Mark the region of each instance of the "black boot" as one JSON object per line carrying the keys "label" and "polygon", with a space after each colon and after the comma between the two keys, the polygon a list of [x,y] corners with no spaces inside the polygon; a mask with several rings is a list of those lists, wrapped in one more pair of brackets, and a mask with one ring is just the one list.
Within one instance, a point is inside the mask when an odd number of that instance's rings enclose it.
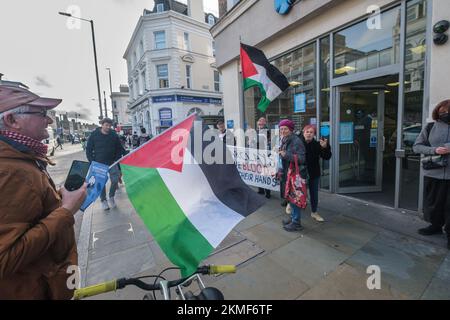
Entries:
{"label": "black boot", "polygon": [[281,201],[281,206],[284,207],[286,207],[288,205],[288,201],[284,199]]}
{"label": "black boot", "polygon": [[442,227],[437,226],[433,225],[429,225],[428,227],[422,228],[418,230],[418,232],[419,234],[427,236],[437,234],[442,234]]}
{"label": "black boot", "polygon": [[292,221],[292,220],[290,217],[288,218],[283,219],[282,224],[283,222],[283,226],[290,224]]}
{"label": "black boot", "polygon": [[283,229],[289,232],[292,232],[299,231],[303,230],[303,228],[300,223],[292,222],[290,224],[284,225]]}

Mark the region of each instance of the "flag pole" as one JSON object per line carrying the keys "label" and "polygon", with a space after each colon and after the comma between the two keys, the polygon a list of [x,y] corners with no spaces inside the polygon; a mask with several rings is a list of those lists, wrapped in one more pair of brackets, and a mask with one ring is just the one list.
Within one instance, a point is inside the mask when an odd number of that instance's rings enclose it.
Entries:
{"label": "flag pole", "polygon": [[[144,143],[144,144],[133,150],[129,153],[123,156],[118,160],[112,164],[109,168],[110,169],[116,165],[124,159],[129,156],[136,152],[152,141],[160,136],[166,132],[166,131],[160,133],[148,141]],[[178,122],[170,128],[166,130],[169,130],[184,121],[188,119],[197,115],[197,114],[195,111],[193,114],[186,118]]]}

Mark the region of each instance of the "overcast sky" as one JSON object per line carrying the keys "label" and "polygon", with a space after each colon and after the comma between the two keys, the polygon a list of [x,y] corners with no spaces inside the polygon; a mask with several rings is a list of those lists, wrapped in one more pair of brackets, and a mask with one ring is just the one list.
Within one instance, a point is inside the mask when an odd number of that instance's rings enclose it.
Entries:
{"label": "overcast sky", "polygon": [[[111,101],[109,97],[110,88],[107,67],[111,68],[113,91],[118,91],[119,84],[127,84],[126,61],[122,58],[138,20],[144,8],[153,9],[153,0],[21,0],[7,1],[1,0],[0,5],[0,27],[1,33],[0,56],[0,73],[4,74],[4,80],[19,81],[29,86],[32,91],[45,96],[62,98],[63,102],[57,110],[82,113],[91,122],[98,121],[99,110],[98,102],[91,99],[97,98],[97,91],[90,26],[88,22],[81,21],[79,29],[67,27],[67,18],[59,15],[58,11],[66,11],[69,7],[74,5],[79,7],[83,18],[94,20],[100,83],[103,104],[103,90],[107,95],[108,114],[111,118]],[[194,0],[204,2],[204,10],[218,15],[217,0]]]}

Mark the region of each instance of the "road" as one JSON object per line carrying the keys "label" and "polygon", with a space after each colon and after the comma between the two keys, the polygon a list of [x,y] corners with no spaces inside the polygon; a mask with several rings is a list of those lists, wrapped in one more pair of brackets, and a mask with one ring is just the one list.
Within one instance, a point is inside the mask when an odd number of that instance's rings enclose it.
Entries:
{"label": "road", "polygon": [[[73,160],[86,160],[85,154],[80,144],[71,145],[67,143],[63,145],[63,150],[58,149],[53,157],[49,157],[57,165],[48,167],[48,171],[53,180],[58,188],[63,185],[68,173]],[[77,243],[79,237],[83,216],[83,212],[78,212],[75,216],[75,231]]]}

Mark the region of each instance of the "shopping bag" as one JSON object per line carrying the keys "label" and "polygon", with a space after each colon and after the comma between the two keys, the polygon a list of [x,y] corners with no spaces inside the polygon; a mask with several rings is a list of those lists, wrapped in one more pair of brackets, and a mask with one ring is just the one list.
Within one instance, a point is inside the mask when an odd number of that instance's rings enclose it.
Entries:
{"label": "shopping bag", "polygon": [[289,202],[302,209],[306,208],[307,204],[307,192],[306,179],[302,178],[299,168],[298,163],[298,158],[296,154],[294,157],[294,161],[290,163],[289,170],[288,168],[285,190],[285,199]]}

